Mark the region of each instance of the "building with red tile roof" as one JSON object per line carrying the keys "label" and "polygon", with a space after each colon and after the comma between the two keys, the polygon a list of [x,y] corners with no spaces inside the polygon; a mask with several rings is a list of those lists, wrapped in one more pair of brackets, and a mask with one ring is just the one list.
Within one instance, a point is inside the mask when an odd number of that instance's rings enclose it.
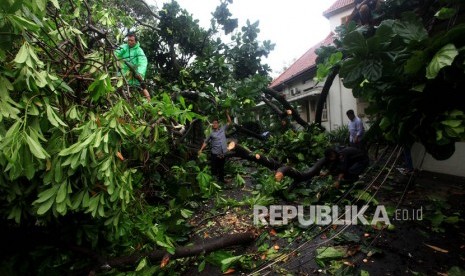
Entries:
{"label": "building with red tile roof", "polygon": [[330,33],[324,40],[320,42],[316,45],[311,48],[302,56],[281,74],[277,78],[273,80],[269,86],[276,89],[279,85],[294,78],[298,77],[302,74],[305,74],[307,71],[316,67],[316,60],[317,56],[315,50],[322,46],[326,46],[331,45],[334,39],[333,34],[334,33]]}
{"label": "building with red tile roof", "polygon": [[[317,57],[315,51],[322,46],[328,46],[332,44],[334,40],[334,34],[331,32],[327,37],[312,47],[299,58],[275,79],[271,83],[269,87],[283,94],[288,102],[292,103],[296,108],[304,120],[311,122],[315,120],[315,116],[316,106],[324,83],[317,83],[314,79],[317,67],[316,61]],[[351,90],[344,87],[339,77],[336,77],[331,88],[323,111],[322,124],[327,130],[331,130],[348,123],[348,119],[345,114],[348,109],[354,109],[359,116],[363,117],[363,111],[366,104],[360,102],[353,97]],[[323,12],[324,16],[329,19],[332,30],[344,22],[351,13],[354,7],[354,0],[336,0],[328,9]]]}
{"label": "building with red tile roof", "polygon": [[324,16],[329,19],[332,16],[347,10],[352,9],[354,8],[355,4],[354,0],[338,0],[326,10],[323,13]]}

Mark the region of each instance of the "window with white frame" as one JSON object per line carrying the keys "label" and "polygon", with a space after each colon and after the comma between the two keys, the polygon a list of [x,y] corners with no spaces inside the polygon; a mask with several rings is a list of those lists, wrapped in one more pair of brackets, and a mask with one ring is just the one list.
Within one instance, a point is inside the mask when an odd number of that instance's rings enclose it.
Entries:
{"label": "window with white frame", "polygon": [[327,107],[327,103],[325,102],[323,106],[322,113],[322,115],[321,120],[324,121],[328,121],[328,114]]}

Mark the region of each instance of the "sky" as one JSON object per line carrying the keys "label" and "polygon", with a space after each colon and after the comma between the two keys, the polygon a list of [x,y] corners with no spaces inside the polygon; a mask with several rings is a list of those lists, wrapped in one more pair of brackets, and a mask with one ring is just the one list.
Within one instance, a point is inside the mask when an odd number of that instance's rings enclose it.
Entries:
{"label": "sky", "polygon": [[[228,6],[233,18],[238,18],[240,27],[244,26],[248,18],[252,24],[258,20],[260,32],[258,39],[261,41],[268,40],[275,44],[275,48],[264,62],[271,66],[272,71],[271,75],[276,78],[286,68],[303,55],[306,51],[325,38],[330,33],[329,21],[322,15],[323,11],[329,8],[336,0],[235,0]],[[199,19],[201,26],[207,28],[210,24],[211,14],[220,3],[220,0],[177,0],[181,7],[185,9],[192,14],[195,19]],[[161,8],[165,2],[169,2],[172,0],[147,0],[147,3],[154,5]]]}

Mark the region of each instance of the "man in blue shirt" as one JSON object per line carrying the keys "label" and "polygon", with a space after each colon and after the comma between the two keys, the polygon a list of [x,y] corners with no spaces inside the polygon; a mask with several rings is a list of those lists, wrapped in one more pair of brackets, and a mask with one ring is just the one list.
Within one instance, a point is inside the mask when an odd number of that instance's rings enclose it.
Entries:
{"label": "man in blue shirt", "polygon": [[361,142],[364,132],[364,128],[363,123],[361,119],[355,115],[354,111],[351,109],[346,112],[347,115],[349,119],[350,120],[348,125],[349,131],[349,144],[351,147],[362,148],[361,146]]}
{"label": "man in blue shirt", "polygon": [[225,183],[224,176],[225,155],[227,151],[227,143],[225,134],[227,129],[232,122],[228,111],[226,112],[227,120],[227,124],[220,128],[218,119],[213,119],[212,124],[212,131],[208,137],[206,138],[199,151],[199,154],[201,154],[204,148],[210,143],[211,147],[211,159],[210,157],[212,173],[217,176],[219,181]]}

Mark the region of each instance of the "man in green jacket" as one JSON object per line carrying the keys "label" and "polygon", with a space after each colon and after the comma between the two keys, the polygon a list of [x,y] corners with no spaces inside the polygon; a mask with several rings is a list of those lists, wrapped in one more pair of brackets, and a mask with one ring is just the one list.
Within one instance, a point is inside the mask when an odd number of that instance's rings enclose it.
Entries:
{"label": "man in green jacket", "polygon": [[[129,85],[133,86],[137,86],[141,83],[139,82],[144,80],[147,68],[147,59],[144,52],[140,46],[136,36],[134,33],[128,33],[127,38],[127,43],[120,46],[115,52],[116,57],[120,60],[123,61],[122,66],[122,73],[128,80]],[[150,101],[150,96],[147,90],[143,86],[143,92],[146,98]],[[129,65],[133,67],[137,73],[135,76],[131,69],[130,71]]]}

